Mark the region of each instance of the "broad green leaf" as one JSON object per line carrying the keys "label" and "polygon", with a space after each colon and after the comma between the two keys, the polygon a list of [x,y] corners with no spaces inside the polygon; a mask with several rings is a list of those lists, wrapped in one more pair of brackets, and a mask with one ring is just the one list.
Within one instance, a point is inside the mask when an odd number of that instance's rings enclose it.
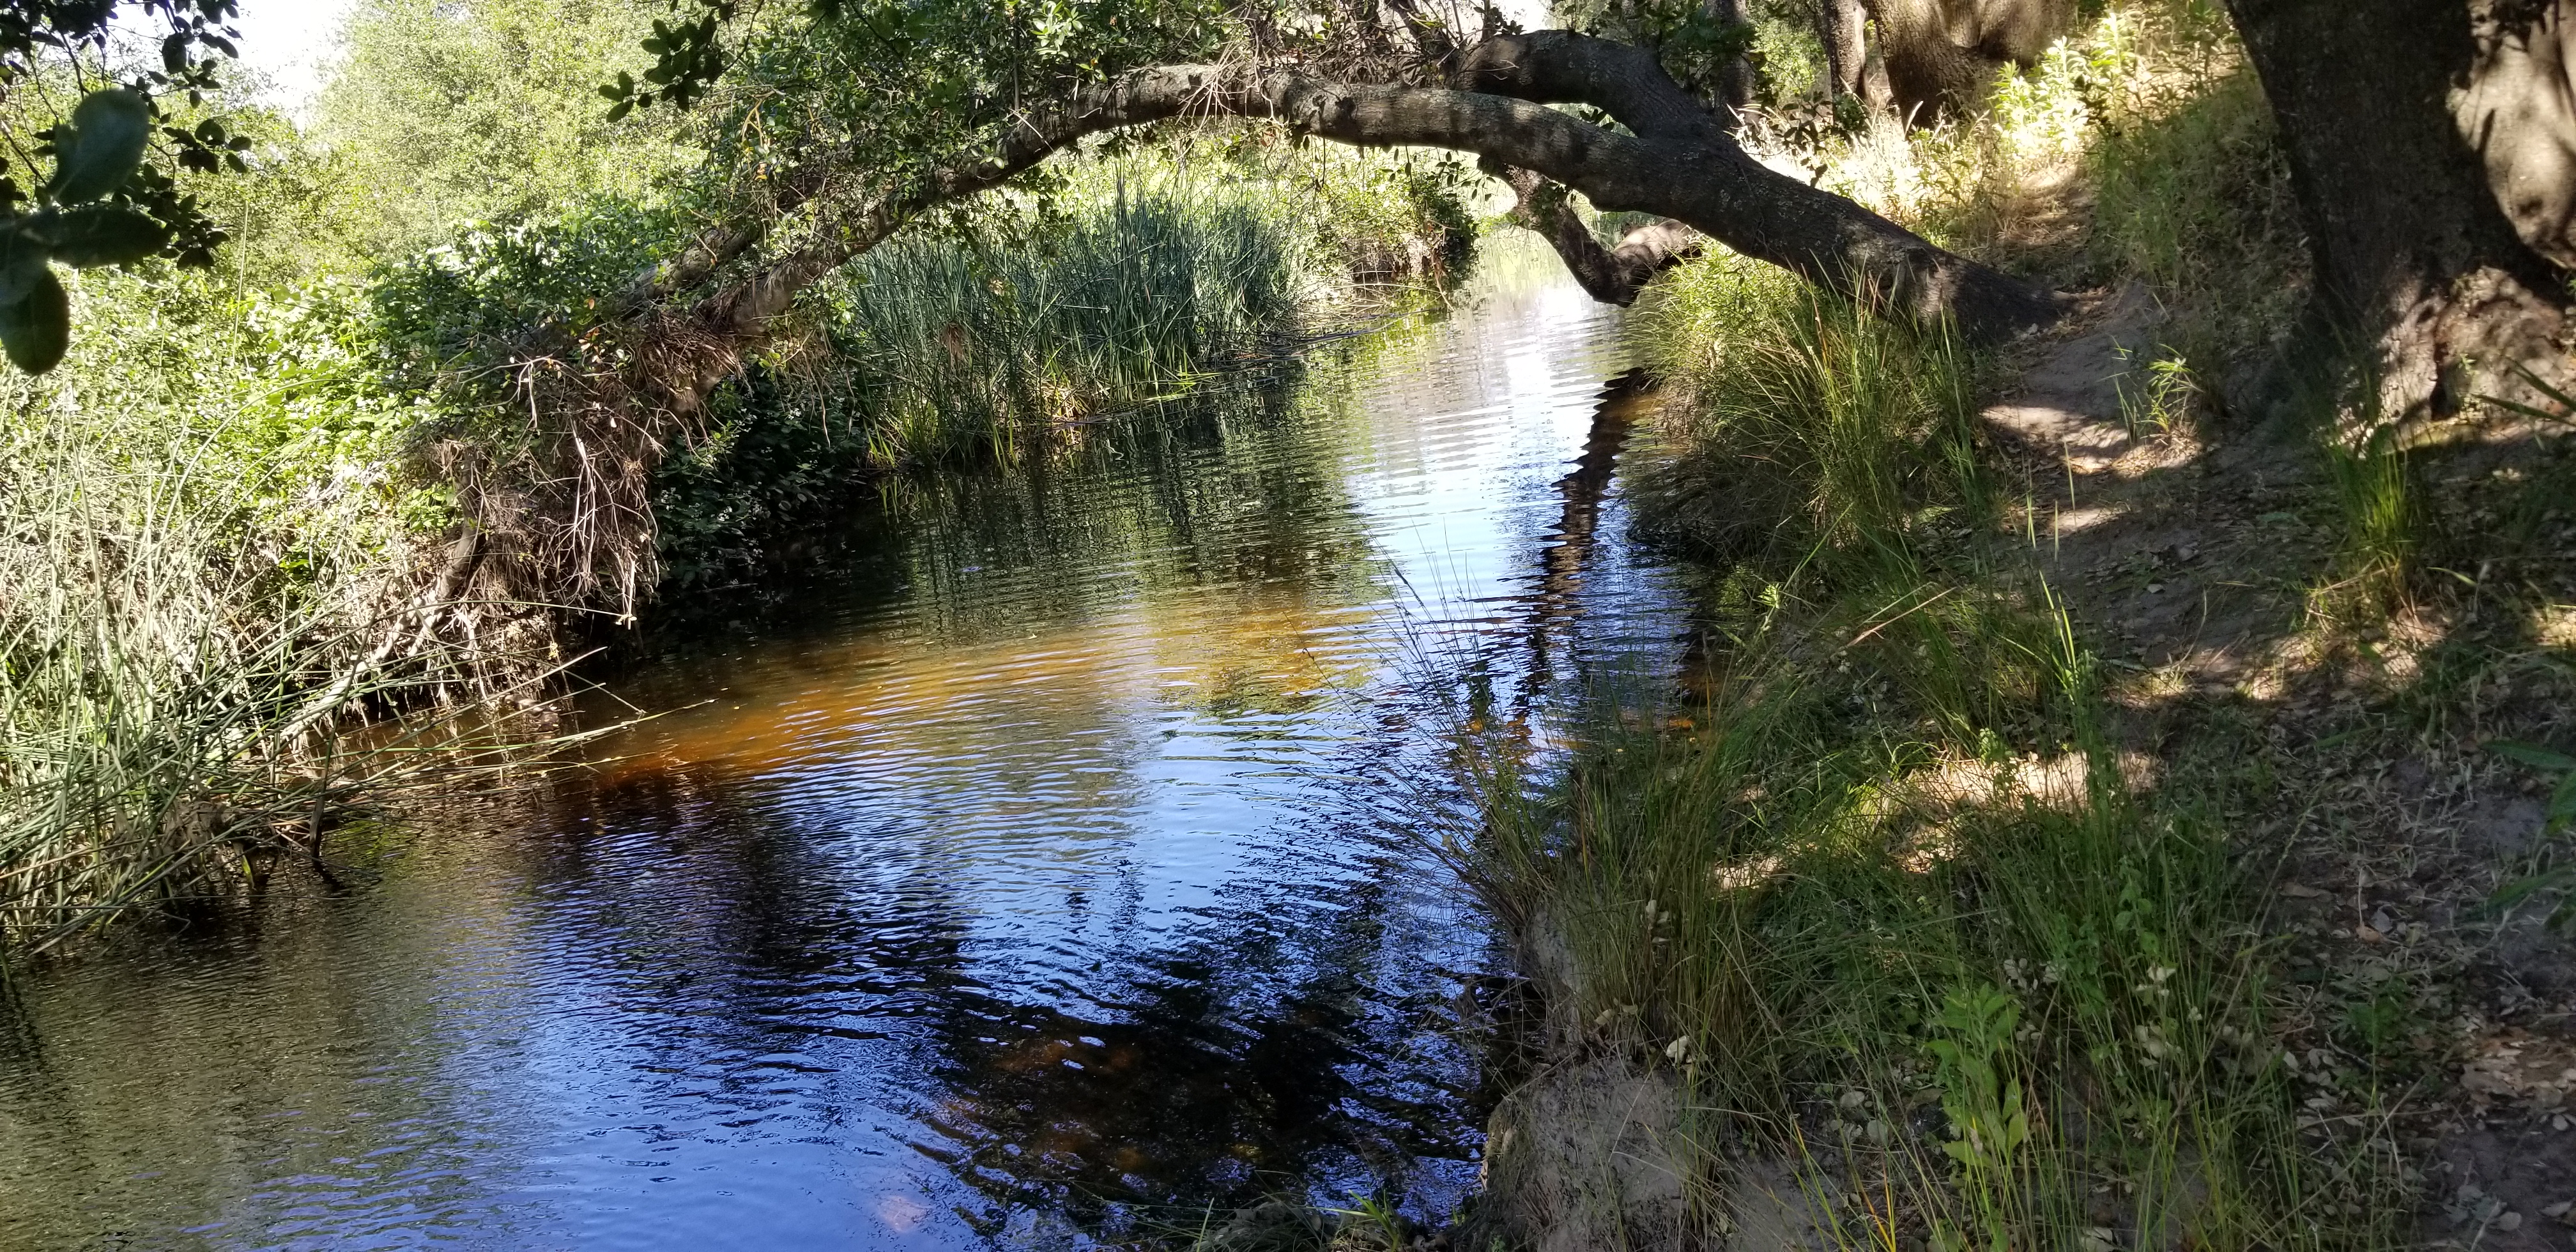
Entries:
{"label": "broad green leaf", "polygon": [[67,349],[70,332],[68,295],[48,268],[21,299],[0,308],[0,342],[11,362],[29,374],[42,374],[57,366]]}
{"label": "broad green leaf", "polygon": [[74,110],[71,121],[56,138],[58,171],[46,190],[62,203],[77,203],[96,199],[116,189],[130,177],[140,162],[150,127],[149,109],[142,97],[127,89],[117,88],[90,93]]}
{"label": "broad green leaf", "polygon": [[2506,740],[2492,740],[2485,745],[2489,750],[2518,762],[2538,768],[2556,771],[2576,771],[2576,758],[2535,744]]}
{"label": "broad green leaf", "polygon": [[150,216],[138,210],[117,206],[89,206],[62,212],[44,232],[54,258],[66,265],[82,268],[138,261],[160,250],[168,241],[168,231]]}
{"label": "broad green leaf", "polygon": [[28,295],[47,272],[47,247],[40,241],[30,237],[25,228],[26,218],[10,222],[5,230],[0,230],[0,305],[12,304]]}

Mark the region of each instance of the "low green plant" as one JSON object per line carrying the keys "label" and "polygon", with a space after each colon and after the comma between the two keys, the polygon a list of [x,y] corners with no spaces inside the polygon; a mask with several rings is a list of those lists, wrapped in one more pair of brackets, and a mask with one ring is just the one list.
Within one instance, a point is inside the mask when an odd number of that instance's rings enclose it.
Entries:
{"label": "low green plant", "polygon": [[[2509,740],[2497,740],[2487,743],[2488,751],[2555,778],[2543,809],[2542,827],[2538,833],[2545,859],[2552,843],[2571,829],[2576,829],[2576,757],[2541,745]],[[2541,893],[2576,886],[2576,862],[2546,864],[2504,886],[2490,898],[2489,908],[2498,911],[2508,910]],[[2576,893],[2562,898],[2546,919],[2550,928],[2564,930],[2576,926]]]}
{"label": "low green plant", "polygon": [[[1926,1049],[1936,1062],[1931,1076],[1951,1131],[1940,1148],[1957,1165],[1959,1191],[1970,1199],[1980,1231],[1976,1243],[1993,1252],[2004,1252],[2026,1217],[2016,1209],[2023,1190],[2024,1152],[2030,1141],[2030,1118],[2020,1078],[2012,1073],[2014,1036],[2021,1014],[2012,996],[1988,984],[1952,989],[1927,1027]],[[1966,1236],[1936,1223],[1932,1240],[1934,1247],[1957,1249],[1970,1246]]]}
{"label": "low green plant", "polygon": [[2414,597],[2429,554],[2432,523],[2418,466],[2399,423],[2381,420],[2365,405],[2354,421],[2324,423],[2318,441],[2331,498],[2340,520],[2330,580],[2310,597],[2313,610],[2322,618],[2363,623],[2405,607]]}

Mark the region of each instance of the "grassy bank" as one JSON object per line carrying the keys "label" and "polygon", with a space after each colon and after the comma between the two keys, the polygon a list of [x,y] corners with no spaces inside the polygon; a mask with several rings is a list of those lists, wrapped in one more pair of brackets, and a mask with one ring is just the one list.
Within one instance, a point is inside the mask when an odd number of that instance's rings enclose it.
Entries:
{"label": "grassy bank", "polygon": [[[1883,120],[1772,154],[1957,248],[2101,293],[2061,339],[1985,358],[1721,254],[1668,277],[1641,307],[1667,386],[1666,463],[1629,477],[1644,530],[1700,573],[1706,668],[1678,692],[1607,689],[1562,756],[1532,755],[1524,735],[1461,742],[1479,821],[1457,850],[1515,929],[1549,1003],[1546,1072],[1497,1119],[1490,1229],[1509,1239],[1653,1243],[1690,1229],[1759,1247],[2398,1248],[2447,1232],[2493,1245],[2544,1207],[2490,1181],[2497,1162],[2460,1155],[2497,1100],[2460,1076],[2493,1041],[2544,1019],[2470,972],[2503,952],[2554,977],[2565,950],[2487,899],[2552,854],[2490,739],[2567,742],[2569,572],[2538,536],[2565,534],[2563,420],[2491,409],[2443,429],[2400,430],[2330,396],[2268,421],[2250,403],[2299,303],[2304,266],[2259,96],[2215,13],[2187,5],[2115,5],[1967,124],[1910,134]],[[1587,1150],[1644,1164],[1600,1166],[1549,1122],[1604,1108]],[[2446,811],[2372,780],[2435,772]],[[2428,1195],[2453,1199],[2446,1226],[2418,1211]]]}

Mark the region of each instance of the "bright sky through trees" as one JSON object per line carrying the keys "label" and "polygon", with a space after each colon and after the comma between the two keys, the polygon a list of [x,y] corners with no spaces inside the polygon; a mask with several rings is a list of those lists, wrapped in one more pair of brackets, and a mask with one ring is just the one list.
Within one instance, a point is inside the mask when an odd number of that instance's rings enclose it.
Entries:
{"label": "bright sky through trees", "polygon": [[243,0],[238,27],[243,37],[240,43],[243,64],[270,78],[273,102],[299,113],[319,90],[323,70],[352,5],[352,0]]}

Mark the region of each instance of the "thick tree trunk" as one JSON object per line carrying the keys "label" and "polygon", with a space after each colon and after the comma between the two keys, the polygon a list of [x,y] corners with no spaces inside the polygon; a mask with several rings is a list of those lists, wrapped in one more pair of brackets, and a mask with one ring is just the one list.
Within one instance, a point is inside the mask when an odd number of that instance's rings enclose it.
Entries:
{"label": "thick tree trunk", "polygon": [[1826,54],[1829,89],[1834,96],[1855,96],[1872,109],[1888,108],[1894,99],[1883,63],[1871,57],[1866,36],[1870,16],[1863,0],[1818,0],[1818,35]]}
{"label": "thick tree trunk", "polygon": [[[1742,108],[1752,102],[1755,76],[1752,67],[1744,57],[1739,56],[1730,60],[1721,70],[1719,86],[1720,95],[1731,108]],[[1723,29],[1740,29],[1749,25],[1742,0],[1704,0],[1703,12]]]}
{"label": "thick tree trunk", "polygon": [[1834,95],[1858,95],[1861,91],[1866,52],[1865,34],[1868,15],[1860,0],[1819,0],[1817,32],[1825,53],[1829,87]]}
{"label": "thick tree trunk", "polygon": [[1918,123],[1928,123],[1945,114],[1975,107],[2000,69],[2007,64],[2031,65],[2063,31],[2072,17],[2072,0],[1867,0],[1877,26],[1879,49],[1897,109]]}
{"label": "thick tree trunk", "polygon": [[[2337,338],[2378,350],[2384,401],[2400,413],[2453,411],[2472,393],[2505,385],[2507,368],[2518,363],[2557,370],[2567,326],[2566,280],[2514,228],[2452,111],[2454,86],[2470,82],[2479,57],[2468,4],[2449,0],[2230,0],[2231,10],[2274,110],[2308,231],[2317,285],[2316,327],[2301,349],[2316,354]],[[2558,8],[2552,0],[2521,0],[2522,9]]]}
{"label": "thick tree trunk", "polygon": [[1951,39],[1941,0],[1871,0],[1879,44],[1895,106],[1906,119],[1924,124],[1974,103],[2000,64]]}
{"label": "thick tree trunk", "polygon": [[2576,270],[2576,4],[2492,1],[2471,6],[2472,37],[2477,50],[2465,89],[2455,98],[2454,113],[2462,137],[2481,157],[2489,185],[2522,240],[2558,268]]}

